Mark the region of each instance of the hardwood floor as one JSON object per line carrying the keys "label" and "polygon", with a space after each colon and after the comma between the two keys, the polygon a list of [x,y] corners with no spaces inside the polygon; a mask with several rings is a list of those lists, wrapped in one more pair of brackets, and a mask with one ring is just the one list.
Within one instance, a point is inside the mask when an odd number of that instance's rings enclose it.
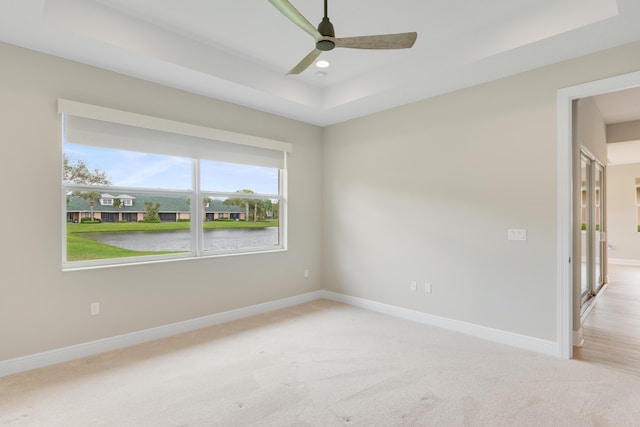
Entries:
{"label": "hardwood floor", "polygon": [[587,362],[607,366],[622,371],[640,376],[640,267],[613,265],[609,265],[609,286],[599,298],[583,323],[584,343],[582,348],[574,347],[574,358]]}

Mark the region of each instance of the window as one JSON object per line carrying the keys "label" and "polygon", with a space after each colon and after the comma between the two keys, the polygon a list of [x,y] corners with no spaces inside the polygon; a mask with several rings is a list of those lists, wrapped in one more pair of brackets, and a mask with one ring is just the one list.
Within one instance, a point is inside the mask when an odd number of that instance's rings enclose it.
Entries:
{"label": "window", "polygon": [[182,123],[59,99],[59,110],[63,115],[63,184],[65,230],[63,268],[68,269],[140,262],[277,250],[286,249],[286,156],[291,150],[290,144]]}
{"label": "window", "polygon": [[102,194],[101,198],[100,199],[100,204],[104,206],[112,206],[114,203],[113,196],[112,196],[108,194]]}

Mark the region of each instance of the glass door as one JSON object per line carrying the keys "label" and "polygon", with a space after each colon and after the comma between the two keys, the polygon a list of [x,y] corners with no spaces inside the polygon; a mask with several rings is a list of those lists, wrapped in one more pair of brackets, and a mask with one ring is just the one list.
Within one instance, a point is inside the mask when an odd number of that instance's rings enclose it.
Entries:
{"label": "glass door", "polygon": [[605,175],[603,166],[587,152],[583,151],[581,155],[581,278],[582,303],[586,302],[600,290],[604,283],[606,234],[604,228],[605,209],[604,202],[604,183]]}
{"label": "glass door", "polygon": [[591,180],[591,159],[582,152],[581,159],[581,236],[580,240],[581,252],[581,272],[580,276],[581,282],[582,302],[586,301],[590,297],[589,274],[590,242],[588,230],[590,229],[590,197],[589,184]]}
{"label": "glass door", "polygon": [[594,269],[593,282],[591,286],[594,293],[597,293],[601,286],[604,285],[604,266],[605,256],[604,258],[606,236],[603,225],[604,211],[604,201],[603,197],[604,191],[604,167],[595,161],[594,168],[594,230],[593,248],[594,252]]}

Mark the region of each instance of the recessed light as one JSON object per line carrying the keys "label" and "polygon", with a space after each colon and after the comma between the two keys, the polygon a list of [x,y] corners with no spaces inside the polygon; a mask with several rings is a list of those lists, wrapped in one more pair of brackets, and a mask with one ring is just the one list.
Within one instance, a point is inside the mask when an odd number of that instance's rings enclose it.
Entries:
{"label": "recessed light", "polygon": [[324,60],[320,60],[315,63],[316,67],[321,68],[327,68],[331,65],[329,61]]}

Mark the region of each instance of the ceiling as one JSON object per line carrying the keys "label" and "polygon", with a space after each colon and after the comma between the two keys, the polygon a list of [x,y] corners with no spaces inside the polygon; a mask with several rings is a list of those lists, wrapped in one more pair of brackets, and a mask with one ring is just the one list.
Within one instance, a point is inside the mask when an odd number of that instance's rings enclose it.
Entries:
{"label": "ceiling", "polygon": [[640,87],[616,91],[594,96],[594,99],[601,113],[606,124],[612,124],[640,120]]}
{"label": "ceiling", "polygon": [[[640,120],[640,87],[616,91],[598,95],[593,97],[598,108],[604,120],[605,124],[612,124],[628,122]],[[611,142],[607,144],[608,165],[631,164],[640,164],[640,140],[628,140],[630,141]]]}
{"label": "ceiling", "polygon": [[[296,76],[285,74],[314,48],[312,38],[285,18],[266,0],[220,1],[200,0],[0,0],[0,41],[51,54],[188,91],[224,100],[321,126],[325,126],[415,101],[640,39],[640,0],[429,0],[329,0],[329,15],[335,27],[337,37],[416,31],[419,37],[412,49],[389,51],[338,49],[321,54],[332,63],[324,77],[317,76],[315,66]],[[323,2],[319,0],[289,0],[315,26],[323,16]]]}

